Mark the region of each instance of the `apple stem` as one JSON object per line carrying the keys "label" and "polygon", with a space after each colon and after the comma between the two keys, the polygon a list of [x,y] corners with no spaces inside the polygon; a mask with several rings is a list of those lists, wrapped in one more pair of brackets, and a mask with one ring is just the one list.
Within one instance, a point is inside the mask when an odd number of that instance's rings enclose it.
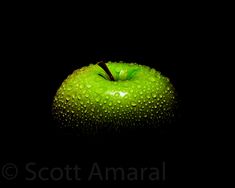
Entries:
{"label": "apple stem", "polygon": [[109,77],[111,81],[115,81],[113,76],[107,66],[103,61],[101,61],[97,63],[107,74]]}

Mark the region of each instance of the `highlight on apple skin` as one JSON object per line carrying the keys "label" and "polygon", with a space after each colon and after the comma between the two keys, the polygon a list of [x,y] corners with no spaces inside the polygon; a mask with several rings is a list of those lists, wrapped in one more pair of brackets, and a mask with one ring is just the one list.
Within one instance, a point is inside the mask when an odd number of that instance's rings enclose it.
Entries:
{"label": "highlight on apple skin", "polygon": [[108,63],[92,64],[81,68],[75,71],[65,79],[55,95],[52,106],[52,114],[58,125],[63,128],[74,128],[83,133],[92,135],[105,131],[116,131],[128,129],[141,129],[156,128],[174,120],[177,104],[177,99],[175,89],[168,78],[164,76],[158,71],[147,66],[134,63],[116,62],[106,62]]}

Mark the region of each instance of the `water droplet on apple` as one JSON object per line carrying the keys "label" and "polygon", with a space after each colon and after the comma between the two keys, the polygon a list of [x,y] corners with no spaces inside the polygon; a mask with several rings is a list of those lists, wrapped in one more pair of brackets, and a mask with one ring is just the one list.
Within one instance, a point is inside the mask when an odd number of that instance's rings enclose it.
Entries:
{"label": "water droplet on apple", "polygon": [[135,107],[137,104],[135,102],[131,102],[131,105]]}
{"label": "water droplet on apple", "polygon": [[86,88],[91,88],[91,85],[89,84],[85,85],[88,87]]}
{"label": "water droplet on apple", "polygon": [[157,80],[153,77],[151,77],[150,80],[151,82],[155,82]]}
{"label": "water droplet on apple", "polygon": [[153,98],[156,98],[158,96],[155,94],[153,94]]}
{"label": "water droplet on apple", "polygon": [[94,99],[96,100],[94,101],[99,102],[100,100],[100,98],[98,97]]}

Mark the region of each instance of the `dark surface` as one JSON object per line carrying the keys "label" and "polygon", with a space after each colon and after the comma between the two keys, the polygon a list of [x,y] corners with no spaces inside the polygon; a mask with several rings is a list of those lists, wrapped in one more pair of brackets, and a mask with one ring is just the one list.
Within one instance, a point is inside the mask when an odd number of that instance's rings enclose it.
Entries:
{"label": "dark surface", "polygon": [[[45,165],[63,166],[65,164],[78,164],[88,168],[91,163],[97,162],[103,165],[134,167],[157,166],[165,161],[167,167],[166,171],[167,181],[159,183],[178,182],[184,182],[197,178],[197,171],[200,166],[199,161],[201,156],[202,137],[197,135],[202,128],[194,117],[197,110],[197,98],[192,90],[195,82],[194,73],[200,69],[199,61],[204,55],[200,47],[200,36],[195,34],[195,28],[186,21],[179,22],[170,19],[169,22],[161,23],[157,26],[148,26],[139,25],[128,27],[128,23],[126,27],[113,25],[103,30],[103,26],[75,26],[71,23],[66,21],[35,23],[29,26],[30,21],[25,23],[15,23],[16,32],[12,29],[6,34],[2,62],[4,66],[1,70],[2,83],[1,88],[1,94],[2,104],[0,141],[2,161],[0,165],[10,162],[22,167],[29,162],[36,162]],[[90,63],[95,63],[100,60],[125,61],[148,65],[155,68],[171,79],[179,95],[180,104],[179,117],[175,123],[168,127],[147,133],[114,137],[78,137],[70,133],[63,133],[59,131],[51,120],[50,107],[56,91],[64,79],[74,70]],[[15,181],[25,176],[21,174]]]}

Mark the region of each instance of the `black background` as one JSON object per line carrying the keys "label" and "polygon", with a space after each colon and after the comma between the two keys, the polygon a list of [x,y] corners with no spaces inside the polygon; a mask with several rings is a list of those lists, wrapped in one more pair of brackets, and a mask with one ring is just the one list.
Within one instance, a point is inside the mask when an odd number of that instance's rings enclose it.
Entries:
{"label": "black background", "polygon": [[[103,15],[104,17],[88,16],[73,14],[46,14],[41,12],[37,14],[15,15],[6,23],[5,32],[3,38],[4,44],[1,73],[2,80],[1,91],[2,106],[1,123],[1,156],[3,162],[12,162],[18,165],[23,165],[28,162],[34,161],[44,165],[51,164],[58,165],[71,163],[87,166],[94,161],[104,165],[116,166],[132,166],[141,167],[158,165],[165,160],[167,167],[166,171],[167,181],[162,183],[175,182],[184,183],[190,181],[199,181],[202,177],[201,161],[203,154],[202,142],[203,137],[198,134],[202,128],[195,116],[197,101],[193,90],[198,79],[194,77],[198,72],[202,63],[206,61],[204,57],[207,43],[204,39],[204,25],[199,27],[197,17],[188,13],[181,14],[161,14],[142,16],[121,13],[115,18],[105,19],[109,13]],[[73,70],[101,60],[105,60],[134,62],[147,65],[155,68],[171,79],[178,93],[180,102],[179,117],[175,123],[166,129],[162,129],[150,134],[98,138],[80,137],[70,133],[63,133],[57,129],[51,118],[50,110],[52,101],[56,91],[62,82]]]}

